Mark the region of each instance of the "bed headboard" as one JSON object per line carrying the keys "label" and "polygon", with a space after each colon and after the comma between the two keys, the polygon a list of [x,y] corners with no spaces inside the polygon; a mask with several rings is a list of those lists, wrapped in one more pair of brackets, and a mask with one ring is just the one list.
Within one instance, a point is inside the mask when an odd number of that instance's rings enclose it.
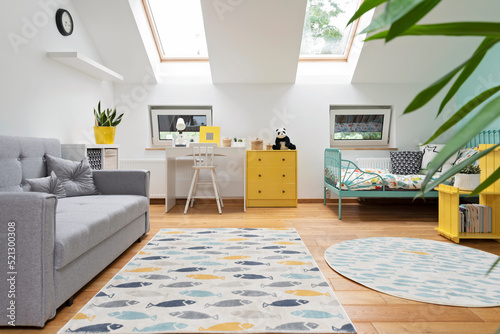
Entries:
{"label": "bed headboard", "polygon": [[466,144],[466,147],[476,147],[480,144],[496,144],[500,143],[500,130],[486,130],[481,132],[477,135],[470,141]]}

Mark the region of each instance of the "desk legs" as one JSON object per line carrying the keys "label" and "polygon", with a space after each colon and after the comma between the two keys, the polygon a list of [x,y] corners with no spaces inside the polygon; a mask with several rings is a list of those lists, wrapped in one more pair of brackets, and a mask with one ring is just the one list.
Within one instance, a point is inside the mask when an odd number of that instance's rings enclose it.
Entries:
{"label": "desk legs", "polygon": [[166,185],[165,208],[165,212],[167,212],[176,205],[176,196],[175,198],[176,190],[176,161],[175,156],[171,158],[166,158]]}

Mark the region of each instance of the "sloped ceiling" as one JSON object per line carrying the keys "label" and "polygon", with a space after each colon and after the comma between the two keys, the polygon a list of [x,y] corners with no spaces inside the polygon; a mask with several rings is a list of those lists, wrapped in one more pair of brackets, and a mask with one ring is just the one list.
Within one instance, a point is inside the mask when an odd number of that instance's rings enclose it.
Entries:
{"label": "sloped ceiling", "polygon": [[93,41],[99,52],[103,62],[106,66],[124,76],[125,83],[141,83],[146,79],[157,82],[156,78],[153,74],[153,67],[147,51],[132,9],[131,5],[135,4],[138,0],[74,0],[74,4],[78,11],[86,29]]}
{"label": "sloped ceiling", "polygon": [[212,78],[213,83],[295,83],[307,0],[272,0],[228,1],[201,0]]}
{"label": "sloped ceiling", "polygon": [[[382,41],[372,41],[364,43],[352,81],[354,83],[429,83],[450,71],[470,56],[482,40],[477,37],[444,37],[440,36],[430,37],[409,36],[397,38],[387,44]],[[424,24],[458,21],[499,21],[500,5],[500,0],[483,0],[473,2],[469,0],[444,0],[419,23]],[[383,7],[379,7],[373,17],[376,17]]]}

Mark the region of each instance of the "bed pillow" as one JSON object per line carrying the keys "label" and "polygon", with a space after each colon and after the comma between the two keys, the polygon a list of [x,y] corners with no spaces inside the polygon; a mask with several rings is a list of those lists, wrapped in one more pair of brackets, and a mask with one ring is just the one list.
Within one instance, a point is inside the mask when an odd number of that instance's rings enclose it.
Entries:
{"label": "bed pillow", "polygon": [[397,175],[407,175],[418,174],[420,170],[422,158],[422,151],[397,151],[395,152],[390,152],[391,173]]}
{"label": "bed pillow", "polygon": [[61,182],[66,192],[66,196],[69,197],[89,195],[96,195],[100,194],[96,188],[93,179],[93,175],[87,158],[84,158],[81,162],[77,162],[69,160],[58,158],[48,155],[46,155],[47,167],[50,173],[54,172]]}
{"label": "bed pillow", "polygon": [[35,192],[40,192],[52,194],[60,198],[66,197],[66,192],[63,186],[61,181],[57,178],[56,174],[52,171],[50,175],[47,177],[32,179],[26,179],[26,181],[30,186],[30,191]]}
{"label": "bed pillow", "polygon": [[[460,154],[454,163],[454,165],[457,165],[465,160],[470,157],[478,153],[479,153],[479,147],[475,147],[473,148],[469,148],[463,149],[460,153]],[[477,160],[474,162],[474,166],[479,166],[479,160]]]}
{"label": "bed pillow", "polygon": [[[431,143],[426,145],[420,145],[419,147],[422,154],[422,158],[420,174],[426,174],[428,165],[438,154],[446,144],[435,144]],[[437,170],[437,172],[445,172],[452,168],[454,163],[457,158],[457,154],[453,154],[448,160],[446,160],[442,167]]]}

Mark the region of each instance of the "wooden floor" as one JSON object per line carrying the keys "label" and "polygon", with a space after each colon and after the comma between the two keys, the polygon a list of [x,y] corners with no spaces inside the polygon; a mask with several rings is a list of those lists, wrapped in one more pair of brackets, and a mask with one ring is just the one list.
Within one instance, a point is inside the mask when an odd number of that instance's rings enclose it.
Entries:
{"label": "wooden floor", "polygon": [[[1,333],[55,333],[91,299],[161,228],[170,228],[265,227],[295,227],[344,307],[359,333],[468,333],[494,333],[500,326],[500,307],[490,308],[468,308],[443,306],[416,302],[386,295],[364,287],[339,275],[329,268],[323,257],[324,251],[330,246],[341,241],[359,238],[388,236],[421,238],[448,242],[433,230],[437,225],[437,204],[408,204],[401,202],[388,204],[387,200],[364,203],[349,203],[342,206],[343,221],[338,221],[337,204],[306,203],[299,204],[298,208],[250,208],[244,214],[242,202],[225,203],[223,214],[219,215],[214,202],[198,203],[184,216],[183,206],[177,205],[166,215],[163,205],[151,205],[151,230],[144,241],[129,248],[126,252],[76,295],[73,306],[60,308],[55,318],[48,322],[44,329],[34,329],[20,328],[13,330],[0,328]],[[488,240],[462,241],[461,244],[500,255],[500,243]]]}

